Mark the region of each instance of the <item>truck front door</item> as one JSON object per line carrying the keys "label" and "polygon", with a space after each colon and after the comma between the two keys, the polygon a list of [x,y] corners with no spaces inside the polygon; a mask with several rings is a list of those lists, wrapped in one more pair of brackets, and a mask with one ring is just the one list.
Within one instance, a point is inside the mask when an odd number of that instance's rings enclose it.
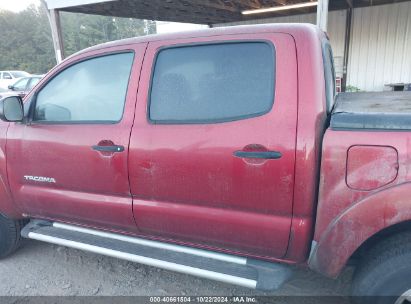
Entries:
{"label": "truck front door", "polygon": [[232,35],[162,41],[149,43],[143,65],[138,96],[136,115],[131,137],[129,165],[134,217],[139,230],[144,234],[212,248],[221,248],[235,252],[260,256],[281,257],[286,253],[290,232],[293,196],[297,113],[297,73],[295,43],[290,35],[279,33]]}
{"label": "truck front door", "polygon": [[38,86],[34,95],[28,96],[28,102],[25,106],[31,121],[24,123],[12,123],[9,128],[7,142],[7,167],[14,199],[24,213],[32,217],[48,218],[98,226],[107,226],[113,229],[136,230],[132,212],[132,202],[128,179],[128,145],[134,114],[139,74],[146,44],[142,44],[134,47],[118,47],[90,53],[70,60]]}

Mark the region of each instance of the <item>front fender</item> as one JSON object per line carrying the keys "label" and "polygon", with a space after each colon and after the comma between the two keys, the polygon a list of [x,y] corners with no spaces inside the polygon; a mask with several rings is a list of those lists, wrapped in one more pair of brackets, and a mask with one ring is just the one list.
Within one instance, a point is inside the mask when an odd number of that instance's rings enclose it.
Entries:
{"label": "front fender", "polygon": [[22,217],[21,213],[22,214],[13,201],[8,182],[7,172],[6,153],[5,154],[6,148],[6,139],[7,131],[9,124],[2,121],[0,121],[0,213],[9,217],[17,219]]}
{"label": "front fender", "polygon": [[8,188],[4,179],[2,175],[0,175],[0,214],[2,214],[8,217],[12,218],[17,219],[22,217],[21,213],[15,205],[12,199]]}
{"label": "front fender", "polygon": [[332,277],[336,277],[341,271],[352,254],[368,239],[380,231],[395,224],[403,222],[411,219],[411,183],[408,182],[374,193],[348,208],[334,220],[329,225],[320,238],[317,244],[313,248],[308,262],[310,268],[327,276]]}

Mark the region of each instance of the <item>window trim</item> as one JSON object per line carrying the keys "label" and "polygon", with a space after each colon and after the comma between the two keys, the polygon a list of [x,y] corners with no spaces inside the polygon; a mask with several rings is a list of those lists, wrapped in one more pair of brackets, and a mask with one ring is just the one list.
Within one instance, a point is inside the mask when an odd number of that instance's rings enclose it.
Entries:
{"label": "window trim", "polygon": [[[325,93],[326,103],[326,111],[328,114],[332,112],[332,109],[335,103],[336,93],[336,79],[334,59],[333,51],[331,45],[330,41],[328,39],[324,39],[322,45],[322,52],[324,71],[323,70],[324,78]],[[329,100],[328,91],[330,82],[327,78],[327,69],[331,69],[332,73],[333,93],[333,95],[332,100]],[[326,57],[330,57],[330,61],[329,63]]]}
{"label": "window trim", "polygon": [[[146,112],[147,120],[150,124],[157,125],[183,125],[206,124],[214,124],[232,122],[262,116],[268,113],[273,109],[275,101],[276,80],[277,60],[276,56],[277,52],[274,44],[272,41],[264,39],[236,39],[234,40],[208,41],[204,42],[196,42],[177,44],[169,46],[162,46],[157,49],[152,62],[149,88],[146,105],[147,103]],[[240,44],[242,43],[263,43],[269,46],[272,53],[273,63],[273,76],[271,105],[267,110],[252,114],[234,116],[229,118],[217,119],[211,119],[179,120],[159,120],[151,119],[150,113],[151,105],[151,98],[154,74],[160,52],[169,49],[197,46],[218,45],[233,44]]]}
{"label": "window trim", "polygon": [[[95,54],[77,59],[63,67],[63,68],[50,77],[46,82],[42,83],[40,87],[34,93],[32,97],[29,101],[29,104],[27,120],[27,124],[32,125],[80,125],[84,124],[91,125],[110,125],[119,124],[123,119],[126,106],[127,98],[132,72],[134,66],[135,56],[135,50],[131,49],[125,49],[123,50],[106,52],[102,53]],[[126,93],[123,108],[122,114],[119,120],[115,121],[103,120],[93,120],[71,121],[48,121],[34,120],[35,109],[37,102],[38,93],[50,82],[58,75],[67,69],[77,64],[93,59],[114,55],[121,54],[125,53],[131,53],[133,56],[131,62],[131,66],[129,75],[127,83]]]}

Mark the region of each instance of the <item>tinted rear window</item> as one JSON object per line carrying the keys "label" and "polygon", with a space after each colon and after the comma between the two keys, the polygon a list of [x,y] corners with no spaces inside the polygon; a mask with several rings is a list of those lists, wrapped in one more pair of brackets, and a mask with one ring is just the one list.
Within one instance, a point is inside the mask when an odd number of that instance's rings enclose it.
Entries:
{"label": "tinted rear window", "polygon": [[275,50],[271,44],[263,42],[248,42],[246,43],[231,43],[188,46],[164,49],[159,52],[156,60],[151,89],[149,116],[152,121],[160,123],[207,123],[229,121],[258,116],[268,112],[273,105],[274,97]]}

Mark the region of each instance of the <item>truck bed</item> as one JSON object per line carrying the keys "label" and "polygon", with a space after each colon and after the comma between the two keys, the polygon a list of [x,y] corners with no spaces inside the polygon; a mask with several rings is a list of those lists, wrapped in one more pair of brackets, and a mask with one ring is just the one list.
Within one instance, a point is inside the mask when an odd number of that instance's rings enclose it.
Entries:
{"label": "truck bed", "polygon": [[405,91],[403,92],[377,92],[341,93],[337,96],[335,105],[331,115],[330,128],[334,130],[351,130],[362,129],[389,130],[411,130],[411,92]]}

